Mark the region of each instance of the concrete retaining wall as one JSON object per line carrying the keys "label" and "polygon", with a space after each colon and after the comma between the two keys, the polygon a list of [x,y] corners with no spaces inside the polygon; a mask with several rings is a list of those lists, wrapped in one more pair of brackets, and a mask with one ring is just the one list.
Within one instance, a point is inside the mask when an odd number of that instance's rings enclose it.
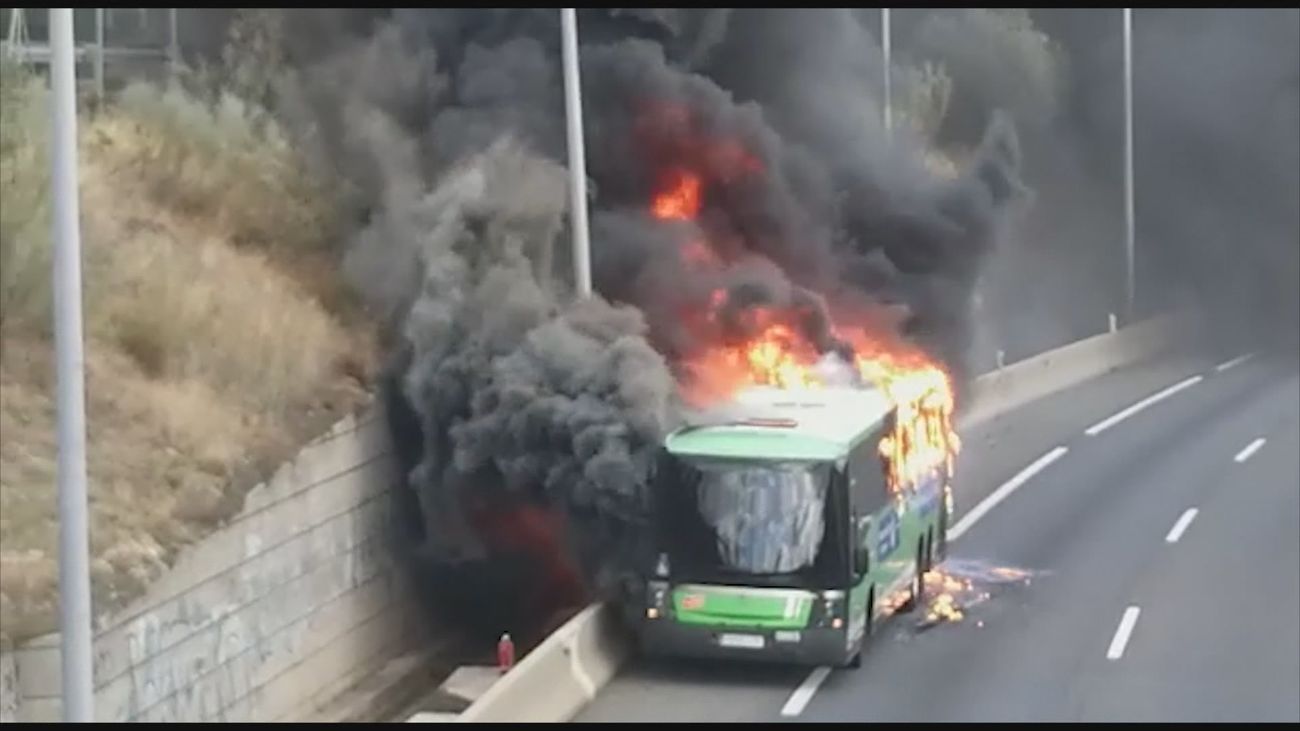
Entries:
{"label": "concrete retaining wall", "polygon": [[981,376],[972,383],[968,396],[969,405],[959,417],[958,424],[963,427],[988,421],[1032,401],[1073,386],[1106,373],[1156,356],[1174,346],[1190,325],[1187,315],[1168,315],[1140,322],[1115,332],[1098,335],[1043,353]]}
{"label": "concrete retaining wall", "polygon": [[618,625],[614,610],[606,604],[595,604],[586,608],[549,636],[457,718],[458,722],[500,722],[539,721],[558,722],[570,720],[595,697],[596,693],[612,679],[626,656],[629,646]]}
{"label": "concrete retaining wall", "polygon": [[12,723],[18,720],[20,701],[17,688],[17,674],[14,656],[12,653],[0,653],[0,723]]}
{"label": "concrete retaining wall", "polygon": [[[423,638],[412,598],[384,543],[395,471],[387,431],[378,409],[357,419],[347,418],[305,448],[267,483],[250,492],[243,510],[223,528],[182,552],[180,560],[129,608],[97,623],[95,646],[96,718],[105,721],[303,721],[315,708]],[[59,636],[51,635],[35,639],[0,659],[0,710],[6,721],[57,721],[61,719]]]}

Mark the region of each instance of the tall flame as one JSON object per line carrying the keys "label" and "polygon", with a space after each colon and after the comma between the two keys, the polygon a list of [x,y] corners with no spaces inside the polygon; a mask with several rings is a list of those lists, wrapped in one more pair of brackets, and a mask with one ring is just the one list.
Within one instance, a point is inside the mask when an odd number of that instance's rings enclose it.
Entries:
{"label": "tall flame", "polygon": [[[880,453],[887,470],[889,488],[896,496],[915,487],[927,474],[938,470],[945,480],[952,471],[954,459],[961,445],[951,422],[955,399],[951,378],[939,364],[920,351],[899,344],[887,350],[870,341],[863,333],[849,338],[855,350],[853,367],[860,379],[879,388],[897,408],[893,430],[880,441]],[[822,356],[791,326],[778,320],[763,327],[757,335],[738,345],[714,345],[687,363],[692,379],[686,395],[697,402],[719,399],[749,386],[768,386],[786,389],[816,389],[828,386],[826,372],[817,366]]]}
{"label": "tall flame", "polygon": [[945,478],[952,473],[954,459],[960,447],[959,439],[952,427],[951,419],[954,403],[954,396],[950,376],[934,362],[905,365],[885,358],[871,359],[859,358],[857,365],[863,376],[882,390],[898,409],[893,433],[882,439],[879,449],[889,468],[890,486],[896,493],[916,485],[928,472],[942,468]]}
{"label": "tall flame", "polygon": [[[836,337],[853,345],[853,368],[861,379],[880,389],[897,408],[893,431],[880,441],[880,454],[887,467],[889,488],[899,497],[931,471],[942,470],[945,482],[951,473],[960,442],[950,423],[955,401],[952,381],[943,366],[923,352],[903,342],[883,342],[870,338],[863,329],[837,327]],[[695,401],[717,400],[748,386],[762,385],[788,389],[805,389],[826,387],[826,373],[817,366],[823,357],[779,312],[757,306],[745,314],[754,336],[740,344],[717,344],[692,357],[686,366],[692,377],[684,395]],[[703,187],[701,175],[683,167],[672,167],[650,205],[651,214],[659,220],[693,220],[701,210]],[[756,174],[762,167],[738,145],[719,143],[709,148],[711,159],[718,167]],[[720,259],[705,239],[690,239],[678,254],[689,265],[716,265]],[[725,291],[714,291],[705,320],[717,325],[716,314],[725,303]]]}

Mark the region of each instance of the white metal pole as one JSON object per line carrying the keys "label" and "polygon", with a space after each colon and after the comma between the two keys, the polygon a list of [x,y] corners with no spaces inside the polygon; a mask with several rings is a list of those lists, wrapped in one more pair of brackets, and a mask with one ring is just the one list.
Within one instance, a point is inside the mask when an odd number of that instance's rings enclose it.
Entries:
{"label": "white metal pole", "polygon": [[94,61],[94,79],[97,105],[103,103],[105,87],[104,71],[105,21],[105,9],[99,7],[95,12],[96,50]]}
{"label": "white metal pole", "polygon": [[178,31],[178,12],[176,8],[170,8],[168,11],[168,21],[169,35],[168,54],[173,64],[178,63],[180,59]]}
{"label": "white metal pole", "polygon": [[1133,146],[1132,51],[1131,37],[1132,31],[1131,8],[1126,8],[1123,12],[1124,97],[1125,130],[1124,147],[1125,178],[1124,182],[1125,198],[1126,291],[1125,289],[1126,319],[1130,324],[1135,316],[1135,231]]}
{"label": "white metal pole", "polygon": [[90,591],[85,441],[84,372],[77,154],[76,84],[72,9],[50,9],[50,31],[52,108],[51,144],[54,254],[53,293],[57,370],[58,505],[60,533],[60,617],[62,653],[62,704],[66,722],[92,722],[94,713],[91,595]]}
{"label": "white metal pole", "polygon": [[578,59],[576,13],[574,8],[561,8],[564,83],[566,102],[567,139],[570,181],[570,196],[575,285],[579,298],[585,298],[591,295],[591,285],[585,159]]}
{"label": "white metal pole", "polygon": [[886,130],[892,131],[892,96],[891,49],[892,35],[889,8],[881,8],[881,15],[884,86],[884,118]]}

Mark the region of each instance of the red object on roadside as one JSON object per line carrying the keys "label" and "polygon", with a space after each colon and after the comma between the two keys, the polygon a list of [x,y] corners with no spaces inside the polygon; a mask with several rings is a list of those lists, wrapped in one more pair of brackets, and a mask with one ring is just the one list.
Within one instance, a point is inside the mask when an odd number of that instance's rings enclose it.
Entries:
{"label": "red object on roadside", "polygon": [[514,664],[515,656],[515,649],[514,644],[508,633],[504,633],[498,643],[497,650],[498,667],[501,673],[508,672]]}

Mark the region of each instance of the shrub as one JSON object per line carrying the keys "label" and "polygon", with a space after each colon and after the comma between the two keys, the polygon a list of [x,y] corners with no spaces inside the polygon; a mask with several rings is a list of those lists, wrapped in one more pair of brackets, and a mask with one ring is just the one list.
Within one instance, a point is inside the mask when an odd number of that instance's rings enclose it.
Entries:
{"label": "shrub", "polygon": [[17,328],[48,328],[50,319],[51,258],[49,187],[48,129],[49,123],[45,89],[41,79],[22,66],[6,59],[0,62],[0,336]]}

